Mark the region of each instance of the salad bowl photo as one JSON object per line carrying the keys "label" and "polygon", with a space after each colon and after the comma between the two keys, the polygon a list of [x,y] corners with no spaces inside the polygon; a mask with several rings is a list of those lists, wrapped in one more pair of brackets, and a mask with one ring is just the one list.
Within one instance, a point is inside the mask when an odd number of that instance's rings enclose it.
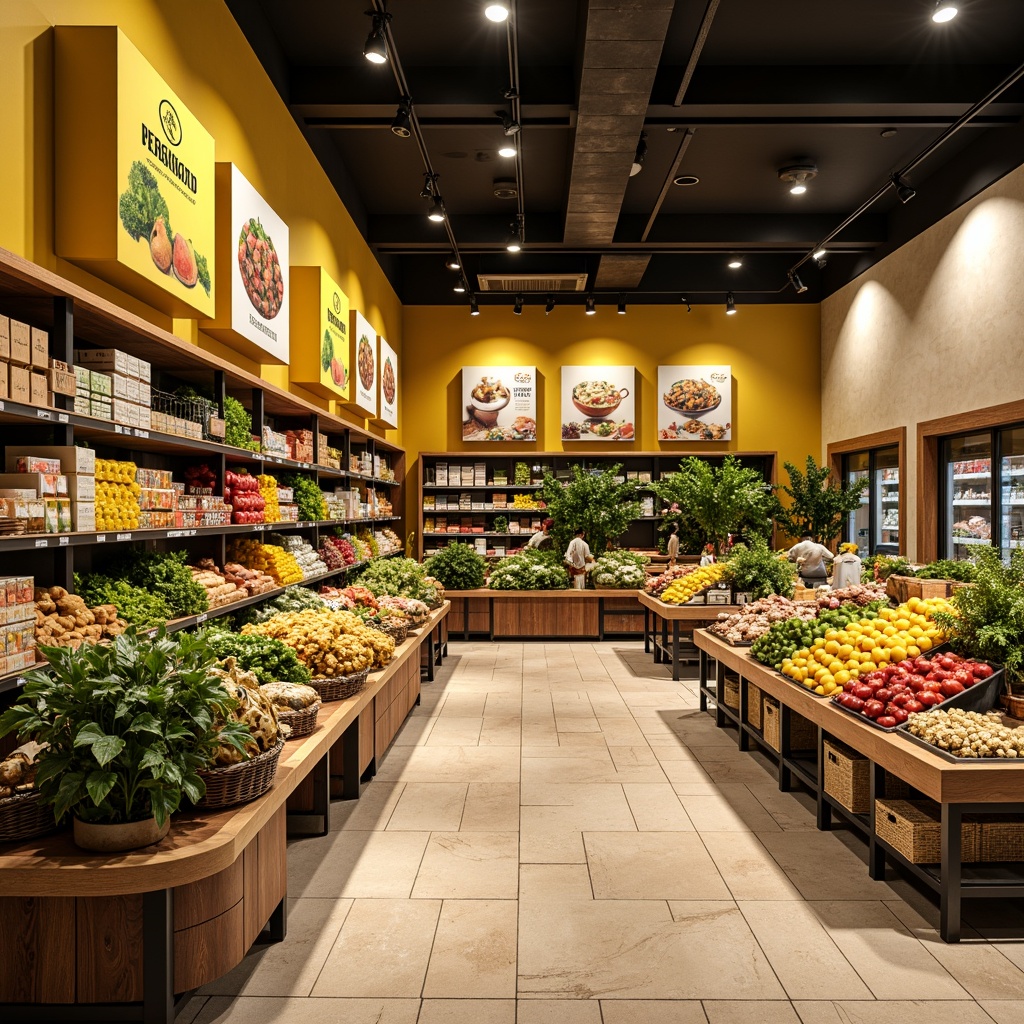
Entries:
{"label": "salad bowl photo", "polygon": [[630,393],[628,388],[618,388],[606,381],[583,381],[573,386],[571,398],[576,409],[589,418],[605,417],[613,413]]}

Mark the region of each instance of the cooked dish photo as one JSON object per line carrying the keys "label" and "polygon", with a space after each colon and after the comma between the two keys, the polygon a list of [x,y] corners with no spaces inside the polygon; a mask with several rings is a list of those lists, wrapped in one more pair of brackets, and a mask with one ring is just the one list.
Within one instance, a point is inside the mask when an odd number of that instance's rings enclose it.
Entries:
{"label": "cooked dish photo", "polygon": [[394,370],[389,356],[385,361],[382,372],[382,390],[386,401],[390,406],[394,403],[396,395],[396,380]]}
{"label": "cooked dish photo", "polygon": [[719,424],[705,423],[695,419],[684,419],[681,424],[671,423],[665,428],[659,429],[659,440],[708,440],[712,441],[724,439],[731,427],[730,423],[723,425]]}
{"label": "cooked dish photo", "polygon": [[499,378],[482,377],[480,382],[471,390],[471,397],[475,403],[486,406],[496,402],[507,401],[511,395],[508,389]]}
{"label": "cooked dish photo", "polygon": [[721,395],[713,385],[703,380],[686,379],[675,382],[663,397],[664,404],[668,407],[681,412],[690,413],[705,412],[717,407],[721,402]]}
{"label": "cooked dish photo", "polygon": [[619,390],[607,381],[586,381],[576,384],[572,389],[572,399],[582,405],[594,408],[606,407],[611,408],[617,406],[628,393],[625,389]]}
{"label": "cooked dish photo", "polygon": [[357,360],[358,372],[363,388],[368,390],[372,386],[374,378],[374,356],[372,346],[366,335],[360,337],[358,345]]}

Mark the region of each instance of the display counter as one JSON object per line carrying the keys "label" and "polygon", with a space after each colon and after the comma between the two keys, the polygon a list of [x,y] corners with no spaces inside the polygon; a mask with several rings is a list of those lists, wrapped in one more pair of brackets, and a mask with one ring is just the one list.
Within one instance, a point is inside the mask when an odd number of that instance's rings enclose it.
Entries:
{"label": "display counter", "polygon": [[448,627],[467,641],[472,637],[532,639],[551,638],[563,639],[602,640],[611,635],[639,638],[641,634],[639,592],[633,589],[543,590],[532,591],[479,589],[446,591],[445,595],[452,603],[452,612]]}
{"label": "display counter", "polygon": [[272,788],[262,798],[238,807],[211,813],[194,812],[175,816],[168,836],[158,844],[136,851],[109,856],[87,853],[75,846],[68,831],[0,849],[0,914],[6,925],[0,931],[0,1019],[38,1019],[142,1020],[148,1024],[167,1024],[174,1019],[176,993],[186,993],[221,976],[237,964],[268,922],[272,941],[283,939],[286,927],[286,828],[288,815],[317,815],[328,832],[331,771],[341,765],[342,796],[359,797],[361,776],[373,771],[411,709],[419,701],[422,649],[431,644],[430,662],[444,653],[441,631],[451,605],[444,603],[398,649],[387,667],[371,674],[364,691],[351,699],[322,705],[314,732],[283,747]]}
{"label": "display counter", "polygon": [[[713,701],[717,725],[736,727],[739,749],[748,749],[752,740],[779,765],[779,789],[790,789],[794,776],[804,783],[816,799],[818,828],[829,830],[834,812],[868,839],[869,877],[883,880],[887,860],[912,873],[939,896],[941,918],[940,933],[945,942],[959,942],[961,927],[961,903],[964,898],[1024,898],[1024,863],[963,863],[961,826],[965,815],[1024,814],[1024,764],[1000,759],[957,764],[895,732],[873,728],[756,661],[745,648],[735,647],[701,629],[693,637],[701,654],[700,695],[702,711]],[[875,818],[875,798],[884,797],[886,772],[941,805],[941,859],[937,864],[915,864],[877,834]],[[870,795],[867,814],[854,814],[826,790],[824,778],[824,742],[831,737],[869,760]],[[778,703],[781,717],[780,741],[777,746],[767,742],[764,731],[751,721],[747,682]],[[816,736],[816,749],[806,751],[793,742],[795,724],[809,723]],[[726,704],[726,678],[730,672],[739,678],[737,707]],[[716,666],[714,682],[709,672],[712,660]]]}
{"label": "display counter", "polygon": [[672,667],[672,679],[678,682],[682,663],[697,657],[693,642],[694,630],[716,621],[720,614],[731,614],[740,610],[738,606],[730,604],[724,605],[693,604],[675,605],[666,603],[655,597],[641,592],[637,595],[644,612],[643,634],[646,654],[653,651],[655,663],[668,662]]}

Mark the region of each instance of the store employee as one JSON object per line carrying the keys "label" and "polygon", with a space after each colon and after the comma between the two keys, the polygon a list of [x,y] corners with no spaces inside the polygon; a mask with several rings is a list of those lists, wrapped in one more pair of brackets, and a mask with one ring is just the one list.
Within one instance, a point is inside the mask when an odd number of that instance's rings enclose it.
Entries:
{"label": "store employee", "polygon": [[552,518],[547,518],[543,522],[540,530],[536,531],[531,537],[526,546],[528,549],[543,549],[551,547],[550,529],[553,524]]}
{"label": "store employee", "polygon": [[815,542],[813,536],[808,533],[803,535],[800,542],[792,547],[787,553],[789,561],[798,563],[798,571],[801,581],[811,588],[825,584],[827,579],[826,563],[834,560],[834,555],[824,546]]}

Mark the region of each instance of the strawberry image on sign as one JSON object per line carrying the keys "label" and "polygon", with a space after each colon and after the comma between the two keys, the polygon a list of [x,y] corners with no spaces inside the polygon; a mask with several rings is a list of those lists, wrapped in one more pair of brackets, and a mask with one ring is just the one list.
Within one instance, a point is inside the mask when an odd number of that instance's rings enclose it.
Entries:
{"label": "strawberry image on sign", "polygon": [[238,261],[244,287],[253,306],[264,319],[273,319],[281,309],[284,296],[284,284],[282,270],[272,239],[268,236],[257,218],[250,218],[241,229],[238,245]]}

